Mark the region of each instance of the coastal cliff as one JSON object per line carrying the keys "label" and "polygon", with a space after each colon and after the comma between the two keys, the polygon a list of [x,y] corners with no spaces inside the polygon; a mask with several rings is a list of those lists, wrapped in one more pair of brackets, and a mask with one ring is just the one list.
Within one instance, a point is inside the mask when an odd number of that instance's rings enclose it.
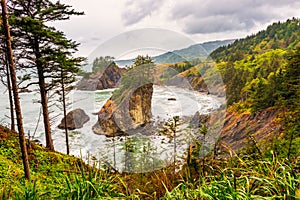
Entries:
{"label": "coastal cliff", "polygon": [[[221,124],[218,123],[220,115],[213,114],[201,114],[200,115],[198,111],[194,116],[191,121],[191,127],[196,130],[203,129],[203,127],[206,127],[209,134],[205,136],[207,143],[211,138],[213,143],[217,142],[215,147],[217,147],[216,149],[219,153],[231,151],[238,152],[251,146],[248,146],[255,143],[259,148],[263,150],[271,144],[274,139],[282,138],[283,134],[283,128],[278,119],[278,109],[272,108],[261,110],[255,113],[240,113],[235,111],[231,108],[226,110],[226,116]],[[218,130],[221,130],[221,132],[214,135],[215,128],[217,124],[222,125]],[[203,135],[198,135],[198,139],[202,141],[203,139]]]}
{"label": "coastal cliff", "polygon": [[151,82],[140,87],[135,90],[131,90],[127,91],[120,96],[116,98],[114,96],[108,100],[98,113],[98,122],[94,125],[92,129],[96,134],[100,134],[108,136],[114,136],[125,135],[129,132],[140,127],[144,126],[150,122],[151,118],[151,103],[153,91],[153,85]]}
{"label": "coastal cliff", "polygon": [[[179,87],[189,88],[195,91],[199,92],[203,92],[209,94],[215,95],[219,97],[226,97],[225,86],[223,83],[222,77],[218,69],[213,62],[211,63],[199,64],[195,66],[193,66],[183,71],[182,72],[173,70],[174,76],[172,76],[168,79],[164,81],[164,84]],[[171,74],[170,71],[169,74]]]}
{"label": "coastal cliff", "polygon": [[87,76],[82,78],[78,83],[77,85],[77,89],[82,90],[92,91],[118,87],[118,83],[121,77],[125,72],[127,70],[119,68],[116,64],[111,64],[102,72],[98,71],[87,75]]}
{"label": "coastal cliff", "polygon": [[224,126],[222,130],[221,139],[222,143],[229,147],[233,150],[237,152],[243,148],[248,146],[251,139],[261,145],[263,148],[266,144],[270,144],[270,141],[281,135],[282,131],[282,127],[277,118],[278,110],[271,108],[261,110],[255,113],[249,114],[251,113],[237,113],[233,111],[227,111]]}

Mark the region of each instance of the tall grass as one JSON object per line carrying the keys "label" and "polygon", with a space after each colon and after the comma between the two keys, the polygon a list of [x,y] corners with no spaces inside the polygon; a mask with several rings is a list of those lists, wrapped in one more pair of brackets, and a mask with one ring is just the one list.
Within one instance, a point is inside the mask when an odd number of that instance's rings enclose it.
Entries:
{"label": "tall grass", "polygon": [[[238,155],[229,151],[227,158],[217,159],[210,157],[202,158],[206,161],[196,158],[194,158],[183,167],[181,171],[174,170],[176,166],[173,165],[163,169],[141,174],[122,173],[122,174],[106,172],[84,164],[82,160],[69,156],[57,153],[45,151],[42,147],[32,145],[33,149],[31,151],[32,182],[28,182],[24,180],[20,165],[21,159],[16,148],[17,146],[17,136],[9,135],[0,141],[0,199],[80,199],[237,199],[300,199],[300,161],[299,156],[289,160],[279,157],[274,153],[270,153],[257,156],[250,153],[257,154],[257,151],[250,151],[242,153]],[[195,151],[200,150],[196,148]]]}
{"label": "tall grass", "polygon": [[98,170],[93,169],[89,169],[88,172],[85,172],[84,168],[81,168],[81,174],[73,174],[69,176],[66,176],[65,182],[62,186],[60,191],[61,195],[58,196],[58,199],[76,199],[81,200],[98,198],[103,197],[119,197],[124,196],[122,193],[118,192],[116,181],[117,176],[109,176],[103,172]]}
{"label": "tall grass", "polygon": [[242,199],[240,200],[249,199],[295,199],[300,197],[296,195],[296,190],[300,188],[299,169],[299,164],[298,167],[284,159],[278,160],[275,156],[270,160],[247,160],[239,158],[231,159],[230,161],[226,160],[211,160],[207,162],[205,172],[195,183],[191,183],[188,178],[187,180],[182,179],[180,184],[179,184],[170,192],[166,193],[164,199]]}
{"label": "tall grass", "polygon": [[[269,159],[263,159],[257,160],[237,157],[228,159],[214,160],[205,160],[204,173],[196,174],[187,174],[187,166],[180,172],[173,174],[174,170],[170,168],[144,174],[108,174],[94,168],[89,168],[81,167],[77,173],[70,173],[65,176],[65,180],[60,182],[58,186],[60,188],[56,196],[49,196],[50,190],[38,191],[35,181],[26,187],[22,188],[23,192],[16,193],[12,194],[9,188],[0,190],[0,199],[49,199],[49,197],[55,199],[155,199],[228,199],[294,199],[299,198],[300,179],[299,174],[300,165],[298,161],[293,162],[283,159],[278,159],[274,156]],[[202,164],[202,161],[197,162]]]}

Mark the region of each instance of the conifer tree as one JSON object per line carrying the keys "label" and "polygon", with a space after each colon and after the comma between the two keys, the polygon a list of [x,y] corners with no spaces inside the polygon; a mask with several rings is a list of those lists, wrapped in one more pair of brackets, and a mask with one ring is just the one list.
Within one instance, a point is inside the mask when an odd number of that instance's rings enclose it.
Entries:
{"label": "conifer tree", "polygon": [[[14,110],[13,99],[12,88],[10,79],[9,66],[7,57],[7,51],[5,50],[6,48],[4,47],[1,51],[1,61],[0,61],[2,66],[0,67],[0,71],[2,72],[0,76],[2,84],[6,86],[8,93],[9,106],[10,112],[11,130],[15,131],[15,123]],[[4,36],[5,35],[1,36],[4,37]]]}
{"label": "conifer tree", "polygon": [[68,155],[70,153],[69,140],[68,135],[67,114],[67,102],[66,104],[67,87],[75,81],[75,76],[79,71],[79,66],[78,64],[82,62],[84,58],[78,57],[80,58],[68,58],[66,54],[63,52],[58,51],[57,53],[52,56],[56,56],[55,60],[59,60],[59,62],[57,66],[58,68],[57,70],[61,69],[60,70],[57,75],[57,77],[53,77],[52,84],[55,85],[59,85],[59,90],[60,88],[61,92],[59,92],[60,98],[61,103],[62,101],[63,109],[63,114],[65,130],[66,146],[66,151]]}
{"label": "conifer tree", "polygon": [[288,116],[287,119],[289,119],[285,122],[287,127],[288,133],[287,131],[287,136],[289,140],[287,156],[289,159],[294,151],[297,151],[298,147],[294,148],[293,147],[294,138],[299,137],[300,135],[300,80],[300,47],[297,47],[294,51],[290,53],[288,61],[288,64],[286,68],[286,73],[285,82],[286,86],[288,89],[288,91],[286,95],[286,104],[289,110]]}
{"label": "conifer tree", "polygon": [[58,1],[55,3],[49,0],[11,0],[10,6],[14,15],[14,23],[19,41],[21,41],[23,46],[27,47],[26,63],[26,67],[34,70],[38,80],[39,91],[41,100],[43,114],[46,143],[46,147],[50,150],[54,150],[54,147],[52,139],[48,106],[48,92],[55,87],[57,87],[57,83],[54,79],[58,78],[58,75],[62,68],[68,71],[69,68],[64,66],[62,63],[61,56],[57,56],[62,54],[66,57],[69,67],[71,62],[75,66],[83,59],[77,58],[73,58],[72,55],[76,51],[79,44],[71,40],[67,39],[63,32],[57,30],[53,27],[49,26],[50,22],[52,22],[69,19],[71,15],[82,15],[83,13],[74,11],[70,6],[63,4]]}
{"label": "conifer tree", "polygon": [[23,122],[22,117],[21,107],[18,92],[18,87],[16,77],[16,73],[14,65],[12,49],[10,31],[10,29],[7,17],[6,1],[5,0],[1,0],[2,12],[3,30],[4,28],[6,43],[8,60],[10,72],[10,76],[12,84],[13,92],[15,107],[19,137],[19,141],[21,150],[25,176],[29,181],[30,179],[30,170],[28,156],[25,137],[24,134]]}
{"label": "conifer tree", "polygon": [[8,53],[6,49],[5,40],[5,36],[3,28],[1,28],[0,31],[0,36],[1,34],[0,41],[0,62],[1,64],[0,69],[1,73],[0,75],[1,81],[6,87],[8,92],[8,96],[10,109],[11,129],[11,130],[15,131],[15,121],[14,112],[13,97],[10,78],[9,70],[8,57]]}

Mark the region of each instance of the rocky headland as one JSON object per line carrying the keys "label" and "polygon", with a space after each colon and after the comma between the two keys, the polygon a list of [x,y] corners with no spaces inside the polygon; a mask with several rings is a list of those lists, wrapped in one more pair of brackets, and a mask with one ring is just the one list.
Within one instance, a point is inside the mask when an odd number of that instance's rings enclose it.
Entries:
{"label": "rocky headland", "polygon": [[79,81],[76,86],[78,90],[84,90],[89,91],[100,90],[105,89],[118,87],[119,82],[122,76],[126,71],[126,69],[120,68],[116,65],[114,64],[110,64],[103,72],[99,71],[88,74]]}
{"label": "rocky headland", "polygon": [[153,85],[151,82],[140,87],[135,90],[131,89],[124,91],[121,95],[117,97],[113,96],[109,99],[101,109],[98,114],[98,120],[96,124],[92,127],[94,133],[109,136],[116,136],[125,135],[133,131],[150,123],[151,119],[151,103],[153,91]]}

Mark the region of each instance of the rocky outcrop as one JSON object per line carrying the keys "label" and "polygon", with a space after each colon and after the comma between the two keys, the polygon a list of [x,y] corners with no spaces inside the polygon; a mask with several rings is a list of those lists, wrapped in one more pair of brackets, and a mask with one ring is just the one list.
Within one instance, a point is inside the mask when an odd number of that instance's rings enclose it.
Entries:
{"label": "rocky outcrop", "polygon": [[168,85],[187,88],[188,87],[196,91],[201,92],[206,92],[204,93],[215,95],[219,97],[224,97],[226,96],[225,87],[221,75],[216,69],[216,67],[212,64],[207,64],[207,66],[198,65],[190,68],[185,71],[181,73],[177,74],[170,79],[165,82],[166,85]]}
{"label": "rocky outcrop", "polygon": [[166,81],[165,84],[168,85],[179,87],[191,87],[191,89],[192,89],[199,92],[207,92],[208,90],[207,85],[206,85],[204,80],[198,72],[196,68],[194,67],[193,67],[189,69],[172,77],[172,78]]}
{"label": "rocky outcrop", "polygon": [[[67,128],[70,130],[79,129],[77,128],[82,128],[84,124],[90,120],[89,116],[81,109],[76,109],[74,110],[69,112],[66,117],[67,123]],[[58,126],[58,128],[63,129],[65,128],[65,118],[63,118]]]}
{"label": "rocky outcrop", "polygon": [[93,130],[96,134],[100,134],[108,136],[114,136],[125,135],[135,130],[148,124],[151,120],[151,103],[153,91],[153,85],[151,82],[140,87],[135,90],[124,91],[120,97],[116,98],[113,97],[107,101],[98,114],[98,122],[93,126]]}
{"label": "rocky outcrop", "polygon": [[247,146],[249,142],[249,136],[251,135],[256,142],[261,143],[265,143],[270,140],[275,136],[279,135],[281,131],[281,125],[276,121],[277,113],[277,109],[267,108],[269,109],[262,110],[252,114],[247,113],[239,114],[232,111],[228,111],[226,117],[224,125],[221,136],[221,142],[236,152],[241,149]]}
{"label": "rocky outcrop", "polygon": [[153,85],[154,84],[150,83],[139,88],[135,91],[133,93],[130,97],[129,104],[129,110],[130,116],[133,120],[136,125],[140,126],[149,123],[151,118],[151,103],[153,91]]}
{"label": "rocky outcrop", "polygon": [[82,78],[78,83],[77,85],[77,89],[82,90],[86,90],[90,91],[99,90],[105,89],[118,87],[117,83],[118,84],[121,77],[125,72],[126,70],[120,68],[114,64],[112,64],[107,67],[103,73],[101,72],[95,72],[90,74],[86,77]]}
{"label": "rocky outcrop", "polygon": [[98,82],[97,87],[96,89],[98,90],[111,88],[118,87],[118,85],[117,85],[121,77],[125,72],[127,70],[123,69],[122,69],[115,65],[111,66],[113,67],[108,67],[104,72],[100,78]]}
{"label": "rocky outcrop", "polygon": [[101,109],[98,114],[98,122],[94,125],[92,129],[94,133],[99,134],[107,135],[108,136],[121,135],[123,134],[118,125],[114,119],[114,112],[116,111],[118,107],[116,103],[111,99],[109,99],[104,105]]}
{"label": "rocky outcrop", "polygon": [[[245,148],[249,147],[249,144],[255,141],[259,147],[262,151],[266,146],[266,144],[270,144],[270,141],[281,135],[282,129],[280,124],[277,120],[277,116],[278,110],[272,108],[268,108],[257,112],[252,114],[248,113],[238,113],[229,109],[226,112],[226,117],[222,119],[222,115],[225,116],[225,110],[222,110],[208,114],[201,114],[198,112],[194,115],[190,122],[190,127],[195,131],[196,135],[196,139],[202,142],[204,141],[203,133],[201,133],[201,128],[203,132],[203,127],[207,128],[207,133],[205,137],[205,145],[206,145],[217,152],[221,153],[219,156],[227,155],[228,151],[232,151],[237,152]],[[220,152],[227,152],[223,154]]]}

